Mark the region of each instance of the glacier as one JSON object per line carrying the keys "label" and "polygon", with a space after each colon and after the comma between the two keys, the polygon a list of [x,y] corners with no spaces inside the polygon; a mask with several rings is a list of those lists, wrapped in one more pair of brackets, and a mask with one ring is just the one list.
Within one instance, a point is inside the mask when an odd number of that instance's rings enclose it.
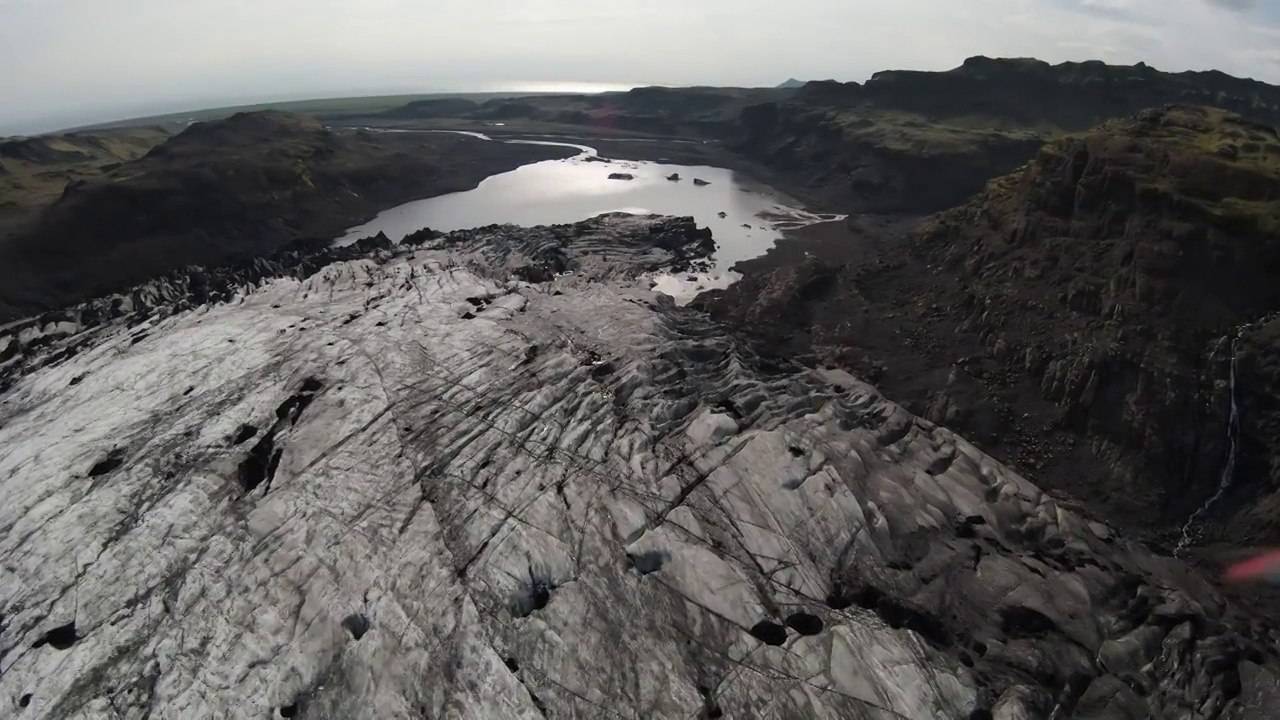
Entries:
{"label": "glacier", "polygon": [[1053,498],[950,431],[911,415],[847,372],[763,359],[710,318],[652,291],[654,273],[696,265],[715,245],[690,219],[607,215],[574,225],[528,229],[506,226],[303,250],[220,274],[193,270],[118,297],[0,329],[0,359],[6,372],[0,416],[0,703],[18,718],[303,718],[598,719],[1266,718],[1280,705],[1277,629],[1231,604],[1198,570],[1126,538],[1082,509]]}

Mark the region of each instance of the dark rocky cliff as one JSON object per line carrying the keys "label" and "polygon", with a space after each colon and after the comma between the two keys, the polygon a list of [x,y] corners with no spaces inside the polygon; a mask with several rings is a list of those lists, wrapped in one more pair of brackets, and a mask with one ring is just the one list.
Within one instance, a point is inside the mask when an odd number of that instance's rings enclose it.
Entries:
{"label": "dark rocky cliff", "polygon": [[[814,262],[750,280],[704,306],[766,323],[776,305],[803,330],[768,324],[758,333],[776,346],[850,363],[874,375],[862,356],[888,364],[878,381],[892,397],[914,400],[919,412],[979,437],[1043,481],[1149,528],[1174,528],[1216,489],[1227,452],[1231,340],[1238,335],[1243,447],[1237,490],[1220,509],[1229,513],[1234,498],[1258,499],[1272,493],[1280,436],[1274,435],[1274,323],[1258,323],[1280,306],[1280,146],[1274,128],[1214,109],[1171,106],[1050,143],[1019,171],[996,180],[969,203],[934,217],[871,263],[839,269]],[[1248,529],[1219,514],[1217,525],[1228,537],[1276,536],[1275,519],[1253,511]]]}
{"label": "dark rocky cliff", "polygon": [[[985,195],[930,222],[914,248],[920,260],[959,280],[960,294],[938,299],[965,332],[976,336],[1011,386],[1020,375],[1039,385],[1042,397],[1060,408],[1062,426],[1083,432],[1093,443],[1093,453],[1109,466],[1097,480],[1120,504],[1146,508],[1154,498],[1166,519],[1182,517],[1216,488],[1224,459],[1228,402],[1219,381],[1228,379],[1232,337],[1245,325],[1280,307],[1280,143],[1273,128],[1207,109],[1180,108],[1143,112],[1134,119],[1047,146],[1024,172],[995,183]],[[1259,479],[1259,468],[1248,462],[1240,471],[1249,480]]]}
{"label": "dark rocky cliff", "polygon": [[1234,77],[1218,71],[1166,73],[1141,63],[1133,66],[1109,65],[1099,61],[1050,63],[1033,59],[1000,59],[977,56],[966,59],[962,65],[947,72],[881,71],[864,84],[827,81],[807,83],[797,94],[796,103],[843,108],[872,106],[909,112],[942,121],[964,119],[989,123],[992,127],[1082,130],[1119,116],[1172,103],[1215,106],[1274,125],[1280,118],[1280,88],[1259,81]]}

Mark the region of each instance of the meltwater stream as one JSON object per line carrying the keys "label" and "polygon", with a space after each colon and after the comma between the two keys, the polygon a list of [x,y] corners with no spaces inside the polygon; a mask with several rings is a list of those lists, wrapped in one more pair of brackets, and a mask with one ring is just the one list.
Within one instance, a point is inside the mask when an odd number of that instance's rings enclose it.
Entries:
{"label": "meltwater stream", "polygon": [[[692,216],[700,226],[710,227],[718,246],[710,272],[654,276],[655,289],[685,302],[702,290],[726,286],[740,277],[730,269],[734,263],[766,253],[782,235],[782,230],[820,222],[838,220],[840,216],[812,214],[799,208],[799,203],[763,185],[753,183],[730,170],[708,166],[671,165],[658,162],[613,160],[600,157],[596,149],[585,145],[549,140],[499,140],[477,132],[450,131],[488,141],[573,147],[580,153],[572,158],[534,163],[489,178],[471,190],[415,201],[382,212],[370,222],[350,229],[337,243],[345,244],[383,231],[393,242],[425,227],[444,232],[497,224],[536,225],[569,223],[612,212]],[[632,179],[609,179],[612,174],[627,175]],[[444,132],[399,130],[394,132]]]}

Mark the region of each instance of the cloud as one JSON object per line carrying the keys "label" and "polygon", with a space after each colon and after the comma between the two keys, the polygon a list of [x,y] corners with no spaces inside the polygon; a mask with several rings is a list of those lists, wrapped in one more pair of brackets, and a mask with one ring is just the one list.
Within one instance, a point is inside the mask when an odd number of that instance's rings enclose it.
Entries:
{"label": "cloud", "polygon": [[1065,4],[1069,7],[1074,6],[1083,12],[1101,16],[1123,18],[1132,17],[1131,4],[1128,0],[1068,0]]}
{"label": "cloud", "polygon": [[95,120],[272,98],[490,88],[535,82],[600,82],[674,84],[773,85],[788,77],[863,80],[879,69],[949,70],[971,55],[1037,57],[1052,62],[1093,59],[1130,65],[1139,61],[1170,71],[1211,68],[1278,82],[1280,69],[1273,59],[1280,14],[1260,3],[1250,13],[1224,12],[1224,7],[1246,9],[1243,0],[844,0],[647,0],[643,3],[603,3],[593,0],[337,0],[0,0],[0,134],[51,129]]}
{"label": "cloud", "polygon": [[1259,4],[1258,0],[1203,0],[1208,4],[1236,11],[1242,11],[1256,8]]}

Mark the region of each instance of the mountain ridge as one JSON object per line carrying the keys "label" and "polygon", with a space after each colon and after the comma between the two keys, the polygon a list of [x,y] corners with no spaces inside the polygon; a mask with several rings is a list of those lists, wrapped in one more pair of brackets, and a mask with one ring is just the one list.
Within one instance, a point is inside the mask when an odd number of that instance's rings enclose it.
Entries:
{"label": "mountain ridge", "polygon": [[797,88],[644,88],[592,96],[542,96],[464,104],[449,101],[421,103],[387,112],[374,119],[391,123],[478,121],[528,124],[542,128],[563,126],[715,140],[737,153],[772,170],[801,194],[836,212],[927,214],[946,209],[981,191],[986,181],[1011,171],[1032,158],[1041,145],[1062,133],[1090,129],[1110,119],[1169,104],[1205,104],[1275,125],[1280,119],[1280,88],[1255,80],[1236,78],[1217,71],[1166,73],[1145,65],[1117,66],[1094,61],[1053,65],[1037,60],[976,57],[946,72],[882,70],[866,82],[810,81]]}

